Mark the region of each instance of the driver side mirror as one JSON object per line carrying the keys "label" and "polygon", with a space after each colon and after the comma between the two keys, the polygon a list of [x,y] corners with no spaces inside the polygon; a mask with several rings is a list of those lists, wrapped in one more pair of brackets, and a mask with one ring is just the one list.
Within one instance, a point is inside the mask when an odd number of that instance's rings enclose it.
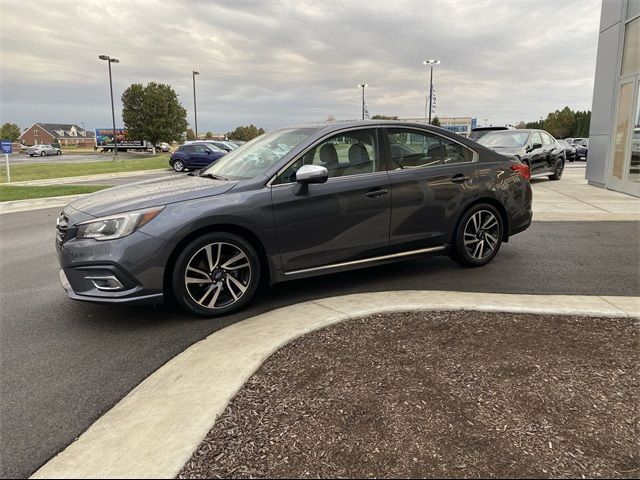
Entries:
{"label": "driver side mirror", "polygon": [[531,150],[535,150],[541,148],[542,148],[542,144],[540,143],[533,143],[532,147],[531,145]]}
{"label": "driver side mirror", "polygon": [[308,193],[308,184],[318,184],[325,183],[328,179],[328,170],[324,167],[316,165],[304,165],[298,169],[296,173],[296,184],[294,188],[294,195],[300,195]]}

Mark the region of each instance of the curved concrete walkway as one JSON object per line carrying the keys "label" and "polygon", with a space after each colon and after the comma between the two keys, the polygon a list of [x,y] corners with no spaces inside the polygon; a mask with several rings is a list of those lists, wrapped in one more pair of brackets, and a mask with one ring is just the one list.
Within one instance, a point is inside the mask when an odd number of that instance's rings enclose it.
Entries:
{"label": "curved concrete walkway", "polygon": [[302,335],[341,321],[375,314],[403,311],[464,310],[614,317],[640,318],[640,297],[560,296],[497,294],[432,291],[402,291],[349,295],[308,302],[283,308],[245,320],[217,332],[190,347],[156,371],[97,421],[72,444],[37,471],[31,478],[174,478],[209,431],[228,403],[247,380],[272,353]]}

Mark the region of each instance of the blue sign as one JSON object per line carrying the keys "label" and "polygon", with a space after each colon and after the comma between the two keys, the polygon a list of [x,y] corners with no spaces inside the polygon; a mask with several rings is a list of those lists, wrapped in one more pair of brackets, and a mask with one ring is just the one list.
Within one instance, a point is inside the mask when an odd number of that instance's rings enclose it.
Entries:
{"label": "blue sign", "polygon": [[2,140],[1,142],[0,140],[0,145],[1,153],[4,154],[11,154],[12,152],[12,142],[8,140]]}

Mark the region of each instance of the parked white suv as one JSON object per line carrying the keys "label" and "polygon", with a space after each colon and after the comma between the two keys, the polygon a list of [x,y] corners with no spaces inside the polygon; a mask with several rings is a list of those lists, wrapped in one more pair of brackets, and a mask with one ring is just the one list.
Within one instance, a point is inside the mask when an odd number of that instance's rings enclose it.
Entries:
{"label": "parked white suv", "polygon": [[33,157],[35,155],[41,156],[52,155],[61,155],[62,153],[61,149],[53,146],[49,144],[39,144],[28,148],[26,152],[29,156]]}

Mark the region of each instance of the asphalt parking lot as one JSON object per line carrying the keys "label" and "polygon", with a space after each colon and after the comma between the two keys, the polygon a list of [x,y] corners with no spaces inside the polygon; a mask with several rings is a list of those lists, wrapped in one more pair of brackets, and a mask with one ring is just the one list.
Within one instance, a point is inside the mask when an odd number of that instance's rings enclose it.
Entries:
{"label": "asphalt parking lot", "polygon": [[54,240],[54,226],[58,208],[0,215],[0,288],[1,321],[0,360],[2,401],[0,408],[2,435],[0,475],[4,477],[25,477],[66,446],[141,381],[171,358],[210,333],[250,316],[302,301],[350,293],[413,289],[425,289],[515,293],[640,295],[640,281],[636,265],[640,264],[639,225],[635,222],[535,222],[529,230],[513,238],[492,263],[481,269],[462,269],[445,257],[424,259],[282,284],[261,290],[250,308],[221,320],[205,320],[193,318],[170,306],[134,308],[93,305],[69,301],[58,282]]}

